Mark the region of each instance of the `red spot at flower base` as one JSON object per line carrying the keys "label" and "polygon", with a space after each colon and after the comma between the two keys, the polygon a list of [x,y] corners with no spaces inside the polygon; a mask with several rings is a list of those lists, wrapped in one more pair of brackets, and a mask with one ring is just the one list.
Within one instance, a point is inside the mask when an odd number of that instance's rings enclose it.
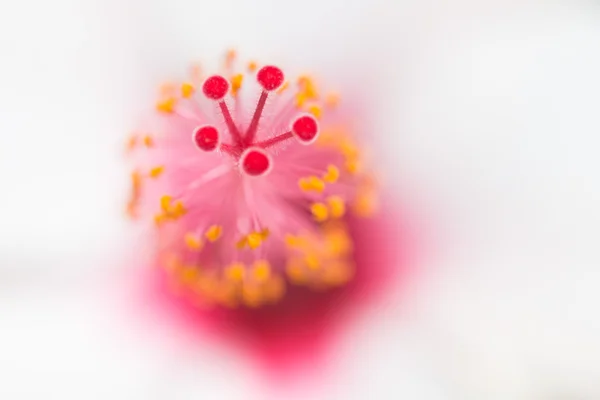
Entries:
{"label": "red spot at flower base", "polygon": [[284,80],[284,76],[283,72],[280,68],[273,66],[265,66],[258,71],[257,76],[257,81],[262,87],[265,91],[272,91],[278,88],[282,85]]}
{"label": "red spot at flower base", "polygon": [[220,100],[224,98],[229,90],[229,82],[223,76],[215,75],[208,78],[204,83],[202,89],[205,96],[210,99],[215,100]]}
{"label": "red spot at flower base", "polygon": [[[211,309],[198,308],[185,298],[175,296],[167,288],[165,275],[158,275],[155,299],[167,306],[165,317],[172,322],[176,315],[184,324],[191,345],[209,341],[234,344],[242,355],[249,354],[256,357],[257,364],[265,368],[266,376],[273,383],[284,385],[308,374],[318,380],[321,375],[343,326],[354,319],[370,306],[374,308],[384,295],[402,290],[398,285],[406,285],[412,274],[409,268],[414,251],[408,226],[399,219],[390,218],[389,212],[373,219],[352,219],[348,220],[355,245],[356,275],[350,283],[337,289],[321,292],[289,285],[287,295],[281,302],[272,306],[255,309],[242,308],[236,309],[215,308]],[[389,287],[395,281],[396,287]]]}
{"label": "red spot at flower base", "polygon": [[208,125],[197,128],[194,134],[194,141],[199,148],[204,151],[212,151],[216,150],[219,144],[219,133],[215,127]]}
{"label": "red spot at flower base", "polygon": [[240,159],[240,163],[242,171],[248,175],[253,176],[260,176],[265,175],[269,171],[271,164],[270,159],[268,155],[264,150],[257,148],[250,148],[243,153]]}

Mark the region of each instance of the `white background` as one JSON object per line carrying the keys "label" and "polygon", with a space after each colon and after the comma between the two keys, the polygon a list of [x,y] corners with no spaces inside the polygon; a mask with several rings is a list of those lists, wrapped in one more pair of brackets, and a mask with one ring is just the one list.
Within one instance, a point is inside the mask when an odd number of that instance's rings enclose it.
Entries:
{"label": "white background", "polygon": [[164,78],[181,73],[191,60],[214,60],[227,46],[236,45],[244,54],[319,71],[324,77],[362,92],[371,106],[374,146],[380,150],[389,186],[410,204],[426,227],[430,250],[419,267],[423,275],[401,299],[384,304],[347,331],[328,385],[312,388],[310,399],[525,399],[600,399],[600,157],[600,9],[593,1],[519,1],[417,0],[284,1],[40,0],[2,1],[0,12],[0,399],[230,399],[305,398],[307,393],[269,393],[246,361],[228,349],[200,343],[193,350],[168,339],[163,328],[143,329],[116,311],[120,300],[119,263],[132,235],[120,215],[125,171],[118,149],[137,112],[151,103],[154,86]]}

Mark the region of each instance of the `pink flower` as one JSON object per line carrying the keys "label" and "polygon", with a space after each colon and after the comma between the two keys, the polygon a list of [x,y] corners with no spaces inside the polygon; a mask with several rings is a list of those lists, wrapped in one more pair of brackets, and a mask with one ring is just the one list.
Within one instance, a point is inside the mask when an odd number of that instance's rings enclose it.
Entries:
{"label": "pink flower", "polygon": [[[352,128],[352,115],[343,109],[340,96],[322,90],[312,76],[289,77],[279,67],[268,65],[260,67],[251,61],[238,73],[235,52],[228,52],[222,73],[203,77],[198,66],[194,67],[189,81],[163,86],[156,113],[129,140],[128,147],[135,162],[128,212],[131,216],[152,222],[156,230],[156,261],[171,298],[179,301],[192,316],[200,316],[204,325],[236,327],[235,331],[247,333],[271,360],[306,353],[298,338],[310,338],[311,345],[320,346],[327,310],[369,293],[387,278],[391,261],[387,249],[388,239],[398,237],[382,228],[382,219],[364,220],[377,215],[378,193],[375,176],[367,168],[368,162]],[[303,331],[319,333],[315,335],[302,335]]]}

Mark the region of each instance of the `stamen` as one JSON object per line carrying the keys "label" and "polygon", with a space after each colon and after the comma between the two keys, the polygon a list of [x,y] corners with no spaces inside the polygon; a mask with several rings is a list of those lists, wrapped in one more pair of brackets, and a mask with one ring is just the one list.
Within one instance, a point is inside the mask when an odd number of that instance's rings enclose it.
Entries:
{"label": "stamen", "polygon": [[225,68],[231,68],[237,56],[237,53],[235,49],[229,49],[226,54],[225,61]]}
{"label": "stamen", "polygon": [[302,190],[307,192],[314,191],[320,193],[325,189],[325,185],[324,181],[319,178],[315,176],[308,177],[299,179],[299,186]]}
{"label": "stamen", "polygon": [[316,203],[312,204],[311,209],[313,216],[317,222],[322,222],[326,221],[329,217],[329,210],[327,206],[323,203],[317,202],[319,203]]}
{"label": "stamen", "polygon": [[257,307],[261,305],[262,299],[262,294],[260,288],[256,286],[252,285],[244,285],[242,289],[242,299],[245,305],[252,307]]}
{"label": "stamen", "polygon": [[195,89],[192,83],[184,82],[181,86],[181,93],[182,97],[186,98],[190,98],[194,93]]}
{"label": "stamen", "polygon": [[318,105],[312,105],[308,108],[308,112],[318,119],[321,119],[322,115],[323,112],[321,107]]}
{"label": "stamen", "polygon": [[245,136],[245,142],[248,146],[253,143],[254,137],[258,128],[258,124],[268,97],[269,92],[278,89],[282,84],[284,80],[284,74],[280,68],[273,66],[265,66],[260,69],[257,74],[257,81],[262,86],[263,90],[260,97],[254,114],[251,122]]}
{"label": "stamen", "polygon": [[327,204],[328,204],[331,217],[336,218],[341,218],[345,213],[345,203],[341,197],[337,196],[331,196],[327,198]]}
{"label": "stamen", "polygon": [[165,168],[164,165],[160,165],[152,168],[149,173],[149,176],[154,179],[158,178],[164,171]]}
{"label": "stamen", "polygon": [[246,236],[246,242],[251,249],[255,249],[259,247],[262,243],[263,239],[261,233],[259,232],[255,232],[250,234]]}
{"label": "stamen", "polygon": [[269,172],[273,164],[270,156],[262,148],[256,147],[250,147],[244,152],[240,158],[240,165],[242,172],[250,176],[261,176],[265,175]]}
{"label": "stamen", "polygon": [[154,142],[153,138],[149,135],[145,135],[143,139],[144,145],[148,148],[150,148],[154,146]]}
{"label": "stamen", "polygon": [[340,100],[340,96],[336,93],[330,93],[326,96],[325,101],[325,105],[330,108],[334,108],[335,107],[339,104]]}
{"label": "stamen", "polygon": [[134,150],[137,144],[137,140],[138,140],[137,136],[134,134],[132,134],[127,141],[127,146],[126,144],[127,151],[131,151]]}
{"label": "stamen", "polygon": [[216,241],[221,237],[222,233],[222,227],[219,225],[213,225],[206,231],[205,235],[207,239],[211,242],[215,242]]}
{"label": "stamen", "polygon": [[304,257],[304,261],[306,265],[309,269],[315,270],[319,268],[321,265],[321,261],[316,253],[309,253]]}
{"label": "stamen", "polygon": [[225,273],[226,278],[232,281],[239,282],[240,282],[244,279],[245,273],[245,265],[242,263],[237,262],[230,265],[230,266],[226,268]]}
{"label": "stamen", "polygon": [[168,113],[173,113],[176,102],[175,98],[171,97],[164,100],[160,101],[156,104],[156,109],[161,112]]}
{"label": "stamen", "polygon": [[193,137],[195,144],[202,150],[208,152],[214,151],[219,147],[220,137],[218,130],[214,127],[209,125],[205,125],[199,127],[195,129]]}
{"label": "stamen", "polygon": [[202,239],[195,234],[190,232],[185,234],[184,239],[185,243],[189,249],[197,251],[202,249],[203,245]]}
{"label": "stamen", "polygon": [[340,173],[338,168],[334,165],[329,165],[327,169],[327,173],[323,175],[323,180],[328,183],[336,183],[339,178]]}
{"label": "stamen", "polygon": [[288,260],[286,267],[286,271],[287,275],[291,282],[300,285],[306,283],[308,279],[302,260],[298,258],[292,258]]}
{"label": "stamen", "polygon": [[199,276],[199,272],[197,268],[193,266],[184,266],[186,267],[182,268],[179,274],[179,278],[180,282],[186,285],[189,285],[195,282]]}
{"label": "stamen", "polygon": [[244,74],[236,74],[238,75],[234,75],[231,79],[231,90],[232,96],[236,97],[238,93],[241,88],[244,76],[242,75]]}
{"label": "stamen", "polygon": [[160,200],[160,205],[163,212],[167,213],[170,211],[171,207],[171,203],[172,197],[168,195],[163,195]]}
{"label": "stamen", "polygon": [[267,260],[259,260],[254,263],[252,272],[255,280],[262,283],[268,280],[271,274],[271,266]]}
{"label": "stamen", "polygon": [[284,92],[289,88],[289,82],[286,81],[276,92],[278,95],[283,93]]}

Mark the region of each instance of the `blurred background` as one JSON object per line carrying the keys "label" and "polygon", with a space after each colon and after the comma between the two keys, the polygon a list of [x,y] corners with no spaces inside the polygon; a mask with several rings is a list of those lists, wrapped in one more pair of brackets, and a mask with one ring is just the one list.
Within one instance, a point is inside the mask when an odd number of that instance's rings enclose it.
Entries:
{"label": "blurred background", "polygon": [[[600,8],[596,1],[436,0],[219,1],[107,0],[1,1],[0,10],[0,399],[285,399],[574,400],[600,399],[600,157]],[[122,217],[127,171],[122,162],[122,142],[139,112],[151,105],[157,83],[183,73],[192,60],[213,61],[232,45],[243,55],[312,70],[334,85],[363,94],[369,105],[374,148],[391,191],[421,224],[425,244],[415,281],[348,327],[336,349],[325,384],[303,383],[285,392],[265,384],[247,359],[224,345],[198,343],[192,347],[175,337],[169,327],[138,323],[122,308],[127,301],[127,254],[135,253],[135,231]]]}

